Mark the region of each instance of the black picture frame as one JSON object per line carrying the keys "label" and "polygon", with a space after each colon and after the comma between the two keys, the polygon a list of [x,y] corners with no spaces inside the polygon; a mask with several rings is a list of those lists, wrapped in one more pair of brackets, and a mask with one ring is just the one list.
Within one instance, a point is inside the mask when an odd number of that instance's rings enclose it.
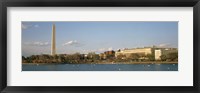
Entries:
{"label": "black picture frame", "polygon": [[[200,66],[199,61],[199,41],[200,33],[199,35],[200,27],[200,0],[2,0],[0,3],[0,37],[0,56],[0,89],[1,93],[55,93],[64,93],[69,92],[74,93],[91,92],[89,93],[98,92],[103,92],[108,93],[106,92],[128,93],[162,93],[200,93],[199,87],[200,81],[199,74],[200,76],[199,70]],[[73,7],[89,7],[87,6],[94,7],[193,7],[193,23],[194,21],[193,28],[194,29],[193,36],[193,52],[194,56],[193,57],[193,68],[193,76],[194,74],[193,82],[194,86],[139,86],[132,86],[134,87],[128,86],[86,86],[88,87],[79,86],[75,87],[71,86],[66,87],[52,86],[51,87],[47,86],[40,86],[35,87],[27,86],[7,86],[7,7],[24,7],[69,7],[67,6]]]}

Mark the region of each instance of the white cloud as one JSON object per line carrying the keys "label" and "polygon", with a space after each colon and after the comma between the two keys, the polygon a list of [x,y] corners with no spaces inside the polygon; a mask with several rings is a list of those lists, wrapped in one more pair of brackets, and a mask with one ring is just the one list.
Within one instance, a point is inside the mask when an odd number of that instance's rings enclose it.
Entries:
{"label": "white cloud", "polygon": [[63,44],[64,46],[67,45],[75,45],[79,43],[75,40],[70,40],[72,41],[69,41]]}
{"label": "white cloud", "polygon": [[159,44],[158,47],[169,47],[171,45],[169,43],[165,43],[163,44]]}
{"label": "white cloud", "polygon": [[25,45],[36,46],[47,46],[51,44],[48,42],[42,42],[38,41],[36,42],[28,42],[24,43]]}
{"label": "white cloud", "polygon": [[31,28],[38,28],[40,26],[37,24],[33,25],[27,24],[23,24],[22,22],[21,26],[22,30],[25,30]]}
{"label": "white cloud", "polygon": [[63,46],[69,46],[80,47],[85,45],[81,43],[76,40],[73,40],[69,41],[63,44]]}

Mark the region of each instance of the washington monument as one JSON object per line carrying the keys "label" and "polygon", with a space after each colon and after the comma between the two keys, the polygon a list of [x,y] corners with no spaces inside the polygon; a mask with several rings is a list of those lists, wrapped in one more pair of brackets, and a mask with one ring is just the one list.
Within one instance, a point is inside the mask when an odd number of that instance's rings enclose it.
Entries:
{"label": "washington monument", "polygon": [[51,55],[55,55],[56,53],[56,42],[55,38],[56,38],[55,34],[56,34],[55,28],[55,24],[53,24],[52,27],[52,35],[51,48]]}

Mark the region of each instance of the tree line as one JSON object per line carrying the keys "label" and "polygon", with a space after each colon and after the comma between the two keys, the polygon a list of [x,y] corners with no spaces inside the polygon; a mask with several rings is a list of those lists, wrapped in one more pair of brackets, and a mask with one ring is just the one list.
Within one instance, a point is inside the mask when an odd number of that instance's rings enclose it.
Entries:
{"label": "tree line", "polygon": [[[34,55],[27,57],[22,56],[22,62],[25,63],[65,63],[74,64],[89,63],[104,62],[102,61],[111,62],[129,62],[129,61],[133,62],[150,61],[156,61],[155,58],[156,57],[152,54],[147,54],[147,55],[135,53],[128,55],[130,56],[122,55],[118,55],[116,58],[114,54],[110,55],[106,55],[108,56],[104,59],[102,59],[99,55],[94,53],[95,52],[90,52],[92,53],[88,53],[87,56],[83,54],[78,53],[72,54],[68,54],[50,55],[46,54],[38,55]],[[178,52],[173,52],[175,53],[170,53],[160,56],[161,60],[159,61],[178,61]]]}
{"label": "tree line", "polygon": [[67,54],[51,55],[46,54],[38,55],[34,55],[27,57],[22,56],[22,62],[25,63],[75,63],[90,62],[95,62],[93,61],[99,59],[99,56],[97,54],[93,53],[89,53],[87,56],[87,58],[84,54],[76,53],[74,54]]}

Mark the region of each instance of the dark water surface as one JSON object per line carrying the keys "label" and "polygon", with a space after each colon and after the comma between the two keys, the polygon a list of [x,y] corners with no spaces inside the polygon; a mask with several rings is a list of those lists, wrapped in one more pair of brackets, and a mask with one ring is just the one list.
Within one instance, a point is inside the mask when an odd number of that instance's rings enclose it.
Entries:
{"label": "dark water surface", "polygon": [[22,67],[22,71],[178,71],[178,64],[23,64]]}

